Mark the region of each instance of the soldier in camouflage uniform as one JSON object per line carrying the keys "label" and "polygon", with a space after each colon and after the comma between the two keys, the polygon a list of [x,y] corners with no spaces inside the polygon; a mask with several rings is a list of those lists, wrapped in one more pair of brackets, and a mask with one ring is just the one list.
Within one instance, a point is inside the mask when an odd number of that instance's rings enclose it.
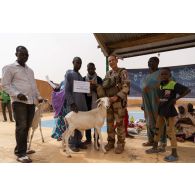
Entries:
{"label": "soldier in camouflage uniform", "polygon": [[[127,96],[129,92],[130,86],[130,82],[128,78],[128,74],[126,70],[123,68],[119,68],[117,64],[118,60],[116,56],[109,56],[108,58],[109,66],[113,69],[109,71],[108,71],[105,78],[103,82],[103,87],[105,91],[107,97],[109,97],[111,105],[107,112],[107,123],[108,127],[107,131],[108,135],[108,139],[107,137],[108,142],[105,148],[108,151],[114,148],[115,142],[115,134],[117,134],[118,141],[117,142],[117,146],[115,149],[115,153],[118,154],[122,153],[124,149],[126,133],[125,135],[125,129],[124,118],[126,113],[127,101]],[[116,132],[114,126],[116,123]]]}

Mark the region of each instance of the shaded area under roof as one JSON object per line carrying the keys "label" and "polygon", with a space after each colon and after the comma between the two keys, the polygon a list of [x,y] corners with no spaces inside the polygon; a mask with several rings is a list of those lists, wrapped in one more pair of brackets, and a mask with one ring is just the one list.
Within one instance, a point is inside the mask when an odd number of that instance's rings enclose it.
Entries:
{"label": "shaded area under roof", "polygon": [[187,48],[194,47],[195,47],[195,33],[94,33],[94,35],[102,51],[105,56],[108,56],[112,54],[117,56],[121,58],[126,58],[130,57],[143,55],[168,51]]}

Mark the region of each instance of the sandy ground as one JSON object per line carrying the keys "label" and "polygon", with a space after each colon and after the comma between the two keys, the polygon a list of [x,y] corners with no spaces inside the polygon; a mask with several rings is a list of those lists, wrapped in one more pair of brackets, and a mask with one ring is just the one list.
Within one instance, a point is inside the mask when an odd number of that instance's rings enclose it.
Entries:
{"label": "sandy ground", "polygon": [[[34,163],[164,163],[163,158],[170,153],[170,147],[167,147],[167,152],[159,154],[153,154],[149,155],[144,153],[146,148],[141,144],[147,140],[144,130],[140,135],[133,139],[127,138],[126,143],[125,152],[119,155],[115,154],[113,150],[108,152],[107,154],[104,154],[100,151],[95,151],[93,145],[89,146],[87,150],[83,150],[78,153],[73,153],[71,158],[67,158],[61,148],[61,143],[55,140],[50,137],[52,129],[50,128],[43,128],[43,133],[45,141],[46,142],[42,143],[41,138],[40,131],[36,130],[33,140],[31,149],[35,149],[36,153],[30,155]],[[15,145],[15,123],[6,122],[2,122],[2,117],[0,112],[0,162],[5,163],[17,163],[16,158],[13,152]],[[178,143],[178,151],[180,157],[178,163],[190,163],[195,162],[195,144],[190,142],[183,143]],[[53,119],[51,114],[45,114],[43,120]],[[106,143],[106,133],[103,133],[104,143]]]}

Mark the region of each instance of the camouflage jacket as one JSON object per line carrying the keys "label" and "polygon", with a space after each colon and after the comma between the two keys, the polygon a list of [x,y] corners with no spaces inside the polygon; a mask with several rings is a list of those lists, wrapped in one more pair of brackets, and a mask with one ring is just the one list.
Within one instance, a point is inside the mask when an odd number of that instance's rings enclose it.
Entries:
{"label": "camouflage jacket", "polygon": [[116,71],[111,70],[107,72],[104,80],[103,85],[104,87],[104,84],[108,81],[109,77],[112,81],[108,82],[111,83],[110,88],[108,84],[106,91],[106,92],[109,97],[115,95],[119,97],[123,100],[127,100],[127,95],[129,94],[130,88],[130,81],[128,77],[128,74],[125,68],[118,68],[118,70]]}

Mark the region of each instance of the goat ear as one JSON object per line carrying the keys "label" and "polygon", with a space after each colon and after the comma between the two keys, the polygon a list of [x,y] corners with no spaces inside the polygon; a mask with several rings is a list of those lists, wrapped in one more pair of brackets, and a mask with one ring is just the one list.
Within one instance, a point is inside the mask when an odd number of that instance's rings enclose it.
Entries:
{"label": "goat ear", "polygon": [[95,102],[98,103],[101,101],[101,98],[100,98]]}
{"label": "goat ear", "polygon": [[102,103],[100,100],[97,106],[98,107],[99,107],[103,104]]}

